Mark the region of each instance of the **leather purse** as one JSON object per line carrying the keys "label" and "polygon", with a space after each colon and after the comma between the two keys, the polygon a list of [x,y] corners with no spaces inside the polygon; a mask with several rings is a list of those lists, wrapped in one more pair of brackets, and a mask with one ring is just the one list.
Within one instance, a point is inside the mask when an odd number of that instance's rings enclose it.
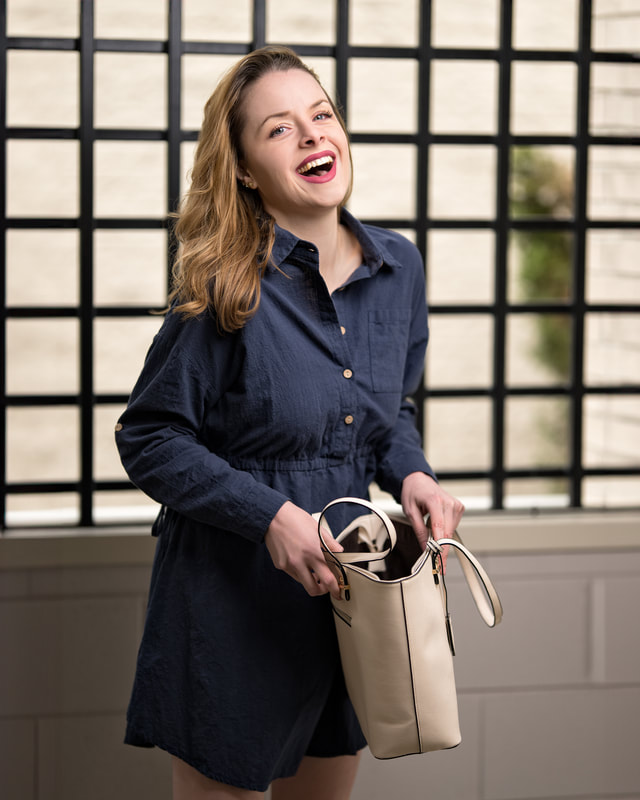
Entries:
{"label": "leather purse", "polygon": [[[423,552],[407,519],[392,518],[366,500],[344,497],[331,502],[317,516],[319,534],[326,560],[340,578],[341,600],[331,599],[343,670],[348,693],[372,754],[382,759],[455,747],[461,742],[453,661],[455,651],[442,564],[442,547],[448,545],[455,550],[478,610],[488,626],[494,627],[503,617],[500,600],[484,569],[455,533],[452,539],[429,539]],[[330,529],[325,515],[332,508],[343,504],[354,504],[366,507],[371,513],[359,516],[349,523],[336,538],[345,548],[345,552],[335,553],[328,549],[320,533],[321,528]]]}

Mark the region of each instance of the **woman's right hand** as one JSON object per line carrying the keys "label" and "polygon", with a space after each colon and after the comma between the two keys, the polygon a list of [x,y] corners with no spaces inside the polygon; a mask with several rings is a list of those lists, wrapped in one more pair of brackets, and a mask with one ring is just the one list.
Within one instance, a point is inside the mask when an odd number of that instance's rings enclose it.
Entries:
{"label": "woman's right hand", "polygon": [[[319,540],[317,523],[311,515],[288,500],[280,509],[273,519],[268,529],[264,540],[274,565],[302,584],[309,595],[316,596],[331,593],[336,599],[340,599],[340,589],[336,577],[327,564]],[[326,531],[323,537],[328,548],[335,552],[341,552],[344,548]]]}

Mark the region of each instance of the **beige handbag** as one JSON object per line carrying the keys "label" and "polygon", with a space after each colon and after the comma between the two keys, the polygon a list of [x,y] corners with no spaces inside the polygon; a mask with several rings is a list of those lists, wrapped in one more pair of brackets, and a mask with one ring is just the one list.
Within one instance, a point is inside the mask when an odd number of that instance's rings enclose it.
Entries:
{"label": "beige handbag", "polygon": [[[441,559],[442,545],[448,545],[455,550],[481,616],[490,628],[499,623],[502,616],[500,600],[484,569],[464,545],[456,533],[452,539],[430,540],[423,552],[407,519],[397,518],[394,525],[388,515],[364,499],[340,498],[327,505],[317,517],[319,527],[329,528],[325,514],[335,505],[351,503],[366,507],[372,512],[354,519],[336,538],[346,548],[344,553],[331,553],[320,537],[327,561],[339,574],[343,587],[340,600],[331,597],[343,669],[348,692],[372,754],[378,758],[389,758],[455,747],[461,742],[453,664],[454,646]],[[347,552],[358,547],[361,552]]]}

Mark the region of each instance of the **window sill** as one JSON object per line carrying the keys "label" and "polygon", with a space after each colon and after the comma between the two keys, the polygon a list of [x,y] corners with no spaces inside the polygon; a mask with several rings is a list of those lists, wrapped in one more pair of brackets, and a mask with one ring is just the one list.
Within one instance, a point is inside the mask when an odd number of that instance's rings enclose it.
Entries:
{"label": "window sill", "polygon": [[[482,553],[505,553],[585,552],[640,549],[640,510],[622,511],[580,511],[527,513],[503,512],[467,514],[460,534],[472,550]],[[12,530],[0,537],[0,570],[90,566],[150,565],[155,545],[148,525],[116,528],[68,528],[21,531]],[[384,504],[386,510],[395,511],[398,507],[390,508]]]}

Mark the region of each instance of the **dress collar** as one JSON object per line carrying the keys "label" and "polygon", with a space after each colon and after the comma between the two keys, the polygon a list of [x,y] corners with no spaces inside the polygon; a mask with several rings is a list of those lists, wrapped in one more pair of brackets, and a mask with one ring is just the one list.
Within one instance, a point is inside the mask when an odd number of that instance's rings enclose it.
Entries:
{"label": "dress collar", "polygon": [[[345,209],[341,209],[340,220],[356,237],[361,247],[363,255],[363,266],[367,268],[371,275],[375,274],[383,265],[393,268],[401,268],[402,264],[388,249],[376,234],[378,229],[364,225]],[[315,245],[311,242],[300,239],[287,230],[275,224],[275,239],[271,261],[271,268],[279,268],[297,248],[302,248],[306,251],[315,249]]]}

